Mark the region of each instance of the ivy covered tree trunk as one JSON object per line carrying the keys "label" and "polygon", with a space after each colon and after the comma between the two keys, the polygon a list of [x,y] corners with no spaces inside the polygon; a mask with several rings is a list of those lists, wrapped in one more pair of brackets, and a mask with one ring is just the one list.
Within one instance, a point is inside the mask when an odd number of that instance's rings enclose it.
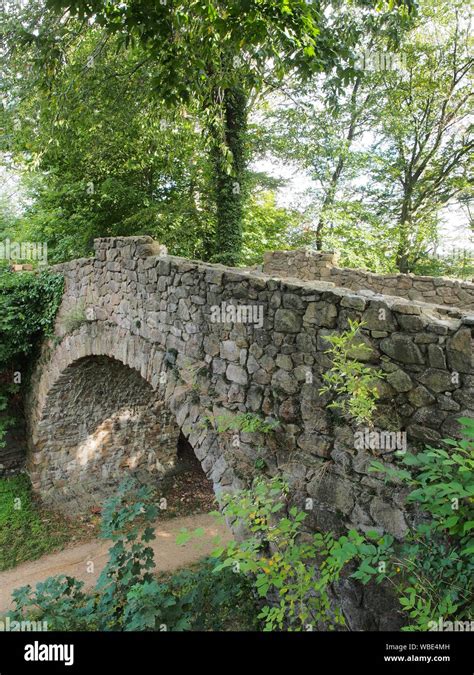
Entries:
{"label": "ivy covered tree trunk", "polygon": [[212,151],[212,162],[214,178],[214,186],[216,206],[216,231],[213,261],[229,265],[236,265],[239,261],[242,248],[242,232],[243,210],[245,195],[246,157],[245,145],[247,125],[247,97],[242,87],[236,85],[225,90],[222,97],[223,115],[223,131],[214,134],[214,145]]}

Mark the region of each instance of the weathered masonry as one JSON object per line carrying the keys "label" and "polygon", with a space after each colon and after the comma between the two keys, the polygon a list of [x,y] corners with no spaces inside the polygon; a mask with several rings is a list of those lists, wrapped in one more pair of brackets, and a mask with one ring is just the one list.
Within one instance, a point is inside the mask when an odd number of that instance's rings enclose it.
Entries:
{"label": "weathered masonry", "polygon": [[[474,322],[472,310],[462,310],[461,295],[457,307],[342,287],[319,279],[305,281],[266,265],[266,273],[238,270],[164,255],[161,247],[149,237],[96,239],[95,258],[77,260],[54,267],[65,275],[66,287],[56,326],[56,338],[46,343],[33,376],[28,410],[29,438],[27,465],[34,487],[46,501],[70,513],[88,508],[112,492],[127,470],[144,477],[161,476],[173,467],[178,433],[184,433],[216,491],[242,487],[256,474],[263,458],[269,475],[281,472],[291,484],[293,499],[301,505],[311,504],[307,521],[311,527],[340,530],[347,526],[385,530],[400,538],[406,533],[408,520],[402,491],[390,489],[367,468],[377,451],[355,447],[353,426],[339,419],[328,409],[329,395],[320,396],[321,376],[329,367],[327,335],[347,329],[349,319],[365,321],[361,337],[371,350],[364,358],[368,365],[385,370],[387,380],[381,381],[378,429],[407,432],[409,443],[430,442],[458,434],[457,417],[474,415],[472,337]],[[378,593],[349,584],[342,591],[343,608],[351,628],[391,628],[394,617],[391,604]],[[280,421],[279,429],[265,438],[257,433],[218,433],[215,422],[220,415],[249,412]],[[276,254],[280,261],[293,259],[294,252]],[[391,462],[394,450],[383,450],[384,461]]]}

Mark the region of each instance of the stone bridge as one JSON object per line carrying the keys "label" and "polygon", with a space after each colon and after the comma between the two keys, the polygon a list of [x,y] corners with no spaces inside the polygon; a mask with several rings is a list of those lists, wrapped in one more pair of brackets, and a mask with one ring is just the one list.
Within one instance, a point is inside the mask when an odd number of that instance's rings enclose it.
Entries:
{"label": "stone bridge", "polygon": [[[340,530],[347,526],[388,531],[400,539],[405,534],[410,516],[403,509],[404,492],[387,488],[381,477],[367,471],[374,454],[391,463],[396,447],[354,444],[355,427],[327,408],[334,395],[320,393],[322,374],[330,368],[326,336],[347,329],[349,319],[365,322],[360,335],[370,351],[353,355],[387,374],[380,384],[376,429],[406,433],[409,446],[458,434],[457,417],[473,415],[472,333],[474,322],[470,301],[464,311],[462,297],[435,293],[436,305],[400,295],[404,274],[386,282],[384,296],[369,288],[366,274],[363,287],[344,288],[331,281],[332,258],[327,254],[283,252],[267,256],[263,271],[228,268],[170,256],[149,237],[96,239],[94,256],[53,267],[65,275],[65,293],[56,324],[56,336],[45,343],[33,376],[27,409],[29,436],[27,467],[34,487],[45,501],[69,513],[90,508],[110,494],[127,471],[156,480],[173,469],[179,433],[186,436],[216,492],[244,487],[259,471],[269,475],[282,474],[290,482],[293,500],[307,509],[309,527]],[[280,424],[272,433],[223,431],[223,421],[232,415],[249,414]],[[351,596],[354,617],[362,600]],[[474,286],[469,284],[460,291],[470,293]]]}

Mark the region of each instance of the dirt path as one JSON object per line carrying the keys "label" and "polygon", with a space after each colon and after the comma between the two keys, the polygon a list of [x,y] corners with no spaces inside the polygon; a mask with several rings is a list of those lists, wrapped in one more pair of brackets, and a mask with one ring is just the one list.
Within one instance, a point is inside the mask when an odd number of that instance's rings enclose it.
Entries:
{"label": "dirt path", "polygon": [[[51,576],[65,574],[84,581],[86,588],[93,586],[106,562],[110,545],[109,541],[96,539],[90,542],[72,547],[59,552],[42,557],[36,561],[24,563],[12,569],[0,573],[0,613],[7,611],[11,606],[11,594],[14,589],[28,584],[33,586]],[[222,540],[229,541],[231,537],[230,532],[224,524],[217,523],[215,518],[207,513],[184,517],[180,517],[156,523],[156,539],[151,543],[155,553],[156,571],[171,571],[191,564],[210,553],[215,546],[213,540],[218,534]],[[176,545],[176,536],[182,528],[193,529],[204,528],[204,537],[193,540],[184,545]]]}

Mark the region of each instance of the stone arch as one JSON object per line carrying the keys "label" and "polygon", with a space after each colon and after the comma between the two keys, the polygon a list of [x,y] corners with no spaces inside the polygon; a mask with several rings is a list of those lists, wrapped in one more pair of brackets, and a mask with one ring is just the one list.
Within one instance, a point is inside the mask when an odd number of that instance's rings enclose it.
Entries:
{"label": "stone arch", "polygon": [[33,486],[45,502],[69,513],[82,511],[99,502],[113,492],[126,471],[131,471],[142,481],[163,475],[173,467],[178,437],[181,431],[192,447],[216,493],[237,484],[237,480],[227,461],[217,434],[199,423],[200,407],[192,403],[189,388],[171,373],[166,353],[143,338],[111,323],[89,322],[57,343],[48,341],[33,375],[28,411],[29,443],[27,454],[27,467]]}

